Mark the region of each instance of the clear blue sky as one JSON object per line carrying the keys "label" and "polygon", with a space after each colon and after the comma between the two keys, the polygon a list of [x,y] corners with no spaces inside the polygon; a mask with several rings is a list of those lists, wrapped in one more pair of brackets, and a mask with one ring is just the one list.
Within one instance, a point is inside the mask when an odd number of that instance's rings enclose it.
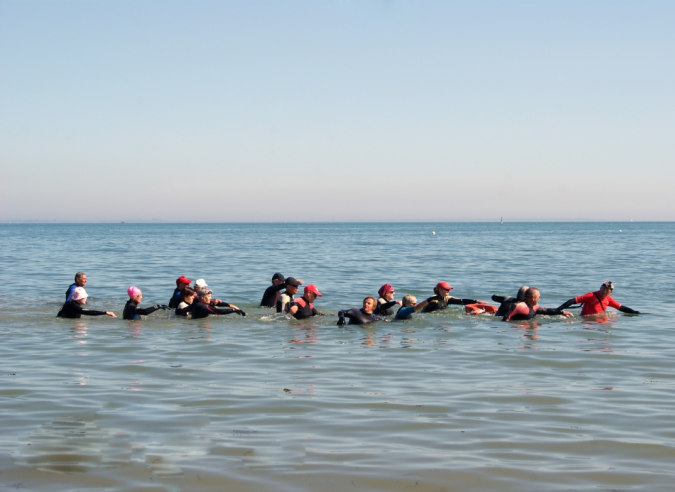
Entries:
{"label": "clear blue sky", "polygon": [[524,219],[675,220],[675,1],[232,1],[184,1],[0,0],[0,220],[125,221],[159,219],[169,221],[419,221]]}

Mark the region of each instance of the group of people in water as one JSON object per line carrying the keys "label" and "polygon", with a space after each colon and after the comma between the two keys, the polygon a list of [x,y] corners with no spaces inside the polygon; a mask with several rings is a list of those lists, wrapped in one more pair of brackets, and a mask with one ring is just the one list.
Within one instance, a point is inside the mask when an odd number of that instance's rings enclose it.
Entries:
{"label": "group of people in water", "polygon": [[[414,295],[404,295],[401,300],[395,300],[395,290],[391,284],[383,284],[378,291],[378,299],[371,295],[365,298],[361,307],[338,311],[338,325],[350,324],[359,325],[389,320],[392,315],[394,320],[410,320],[415,312],[432,312],[445,309],[451,305],[462,305],[476,313],[493,313],[504,321],[530,320],[539,315],[559,315],[572,318],[572,313],[565,309],[582,306],[581,316],[603,314],[609,306],[626,314],[640,314],[640,312],[620,304],[611,297],[614,287],[612,282],[606,281],[596,291],[572,298],[556,308],[539,307],[540,293],[537,288],[522,286],[515,297],[492,295],[492,301],[500,304],[498,308],[485,301],[449,296],[453,286],[442,280],[434,288],[434,295],[419,303]],[[159,304],[145,308],[139,307],[143,297],[142,292],[137,286],[131,286],[127,291],[129,298],[124,308],[123,320],[140,320],[140,316],[150,314],[160,309],[173,309],[176,315],[198,319],[213,315],[237,314],[246,317],[245,312],[234,305],[212,297],[212,291],[203,279],[193,281],[182,275],[176,281],[176,287],[167,305]],[[312,305],[322,294],[314,284],[305,285],[302,297],[295,297],[304,281],[291,277],[287,278],[276,272],[272,278],[272,285],[265,290],[260,306],[275,309],[277,313],[283,313],[298,319],[324,315]],[[85,309],[88,296],[84,287],[87,281],[86,273],[78,272],[73,283],[66,292],[66,301],[57,316],[67,318],[79,318],[83,315],[93,316],[106,315],[116,318],[115,312]]]}

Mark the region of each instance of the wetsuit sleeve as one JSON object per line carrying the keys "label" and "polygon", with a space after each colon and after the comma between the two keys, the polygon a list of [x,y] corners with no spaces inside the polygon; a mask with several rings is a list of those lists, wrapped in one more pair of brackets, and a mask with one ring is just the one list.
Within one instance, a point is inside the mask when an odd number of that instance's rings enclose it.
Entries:
{"label": "wetsuit sleeve", "polygon": [[206,307],[211,314],[224,315],[235,313],[237,310],[230,308],[225,308],[221,309],[210,305]]}
{"label": "wetsuit sleeve", "polygon": [[80,314],[91,316],[98,316],[105,315],[108,314],[104,311],[93,310],[87,309],[82,308],[80,311]]}
{"label": "wetsuit sleeve", "polygon": [[354,318],[354,314],[353,309],[349,309],[351,310],[342,310],[338,312],[338,319],[339,317],[337,324],[341,326],[346,324],[345,318],[351,319]]}
{"label": "wetsuit sleeve", "polygon": [[450,297],[447,302],[449,304],[458,305],[477,304],[478,302],[477,300],[473,299],[462,299],[451,297]]}
{"label": "wetsuit sleeve", "polygon": [[511,312],[507,315],[503,317],[502,321],[509,321],[513,317],[516,315],[528,315],[529,313],[529,309],[525,303],[518,303]]}
{"label": "wetsuit sleeve", "polygon": [[634,310],[626,306],[622,305],[617,309],[620,311],[624,313],[631,314],[640,314],[640,312],[636,310]]}
{"label": "wetsuit sleeve", "polygon": [[157,306],[153,306],[146,308],[135,308],[134,314],[143,315],[147,315],[152,313],[161,308],[160,307],[159,305],[155,305]]}
{"label": "wetsuit sleeve", "polygon": [[384,303],[378,303],[377,306],[377,312],[380,313],[384,313],[398,303],[394,300]]}
{"label": "wetsuit sleeve", "polygon": [[575,300],[579,298],[574,298],[570,299],[558,307],[557,309],[561,311],[571,306],[577,302],[577,301]]}
{"label": "wetsuit sleeve", "polygon": [[538,307],[536,311],[536,314],[550,315],[561,315],[562,313],[562,309],[560,308],[552,308]]}
{"label": "wetsuit sleeve", "polygon": [[495,302],[500,303],[500,304],[505,302],[508,300],[512,300],[510,301],[516,300],[513,298],[508,296],[492,295],[491,299]]}
{"label": "wetsuit sleeve", "polygon": [[313,308],[312,311],[312,315],[315,316],[323,316],[326,314],[317,311],[316,308]]}
{"label": "wetsuit sleeve", "polygon": [[211,303],[212,306],[220,306],[231,307],[231,304],[221,301],[220,303],[216,303],[215,300],[212,300]]}
{"label": "wetsuit sleeve", "polygon": [[441,296],[436,295],[429,297],[427,300],[427,305],[423,310],[423,312],[432,312],[438,309],[438,303],[440,299],[440,297]]}
{"label": "wetsuit sleeve", "polygon": [[68,289],[66,292],[66,302],[70,301],[74,292],[75,288],[76,288],[76,284],[72,284]]}

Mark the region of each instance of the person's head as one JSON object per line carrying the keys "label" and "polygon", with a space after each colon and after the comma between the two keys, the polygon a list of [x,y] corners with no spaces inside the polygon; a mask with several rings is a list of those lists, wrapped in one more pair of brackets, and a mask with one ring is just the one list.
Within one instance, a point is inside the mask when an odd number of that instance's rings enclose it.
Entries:
{"label": "person's head", "polygon": [[295,295],[297,292],[300,285],[300,284],[295,278],[291,277],[290,277],[285,280],[286,286],[286,292],[291,295]]}
{"label": "person's head", "polygon": [[85,286],[87,281],[87,277],[85,273],[81,272],[77,272],[74,279],[76,286],[81,287]]}
{"label": "person's head", "polygon": [[525,297],[525,295],[526,291],[530,288],[527,286],[522,286],[519,290],[517,294],[516,298],[518,302],[523,302]]}
{"label": "person's head", "polygon": [[177,288],[181,291],[182,291],[193,281],[184,276],[180,276],[176,281]]}
{"label": "person's head", "polygon": [[76,302],[80,304],[85,304],[87,300],[88,295],[83,287],[76,287],[73,292],[71,299]]}
{"label": "person's head", "polygon": [[605,281],[601,286],[599,292],[600,297],[603,298],[610,296],[614,289],[614,284],[610,281]]}
{"label": "person's head", "polygon": [[196,290],[198,292],[203,289],[208,289],[208,285],[206,283],[204,279],[197,279],[194,284],[194,290]]}
{"label": "person's head", "polygon": [[438,283],[434,289],[434,293],[443,297],[447,296],[450,293],[448,292],[454,288],[447,283],[448,282],[442,281]]}
{"label": "person's head", "polygon": [[285,278],[282,274],[277,272],[273,275],[272,280],[272,285],[276,286],[285,283],[286,279]]}
{"label": "person's head", "polygon": [[529,306],[533,306],[537,305],[540,298],[540,293],[537,288],[531,287],[526,290],[524,297],[524,302],[528,304]]}
{"label": "person's head", "polygon": [[402,306],[405,307],[414,306],[417,304],[417,300],[415,296],[411,295],[405,295],[402,299]]}
{"label": "person's head", "polygon": [[386,300],[386,301],[390,301],[393,300],[395,294],[395,290],[391,284],[384,284],[378,291],[379,296]]}
{"label": "person's head", "polygon": [[127,290],[128,295],[130,299],[131,300],[137,303],[140,303],[142,299],[142,293],[141,291],[138,287],[132,286]]}
{"label": "person's head", "polygon": [[212,291],[210,289],[206,288],[201,288],[203,289],[198,290],[198,294],[200,301],[205,302],[203,303],[209,304],[211,300]]}
{"label": "person's head", "polygon": [[312,303],[318,296],[322,296],[322,295],[319,291],[316,286],[315,286],[311,284],[305,287],[303,296],[308,302]]}
{"label": "person's head", "polygon": [[190,305],[193,301],[196,293],[193,289],[189,287],[186,287],[182,290],[180,298],[181,302],[185,302]]}
{"label": "person's head", "polygon": [[363,311],[367,314],[372,314],[372,313],[376,306],[376,302],[378,302],[371,296],[367,297],[363,300]]}

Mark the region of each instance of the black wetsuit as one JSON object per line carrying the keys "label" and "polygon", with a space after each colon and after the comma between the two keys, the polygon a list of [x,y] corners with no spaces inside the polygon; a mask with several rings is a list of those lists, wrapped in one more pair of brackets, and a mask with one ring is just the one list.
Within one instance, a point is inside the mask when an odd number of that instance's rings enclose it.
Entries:
{"label": "black wetsuit", "polygon": [[337,325],[345,325],[345,318],[349,319],[348,325],[359,325],[373,323],[384,319],[374,314],[368,314],[363,311],[363,309],[353,308],[346,311],[339,311],[338,313],[339,319]]}
{"label": "black wetsuit", "polygon": [[265,291],[262,299],[260,305],[262,307],[274,308],[275,307],[281,290],[285,289],[286,284],[282,282],[282,283],[268,287]]}
{"label": "black wetsuit", "polygon": [[139,308],[137,303],[132,300],[128,300],[124,308],[123,315],[123,320],[141,320],[140,315],[147,315],[152,313],[156,311],[162,307],[157,305],[146,308]]}
{"label": "black wetsuit", "polygon": [[71,318],[81,318],[81,315],[94,316],[99,316],[108,314],[104,311],[93,310],[84,308],[82,305],[73,300],[69,300],[71,301],[66,302],[58,313],[56,317]]}
{"label": "black wetsuit", "polygon": [[221,309],[216,307],[211,304],[207,304],[199,300],[195,300],[194,302],[183,310],[182,314],[192,313],[192,319],[197,319],[204,318],[212,314],[217,315],[225,315],[235,313],[245,316],[245,312],[239,309],[227,308]]}
{"label": "black wetsuit", "polygon": [[307,302],[304,298],[300,298],[295,300],[291,303],[291,307],[296,306],[299,308],[293,316],[299,320],[319,315],[322,316],[323,314],[317,311],[312,304]]}
{"label": "black wetsuit", "polygon": [[175,309],[181,301],[180,302],[181,290],[177,288],[176,288],[168,304],[169,308]]}
{"label": "black wetsuit", "polygon": [[377,300],[377,304],[374,310],[374,314],[379,315],[386,316],[395,314],[391,308],[397,304],[397,302],[393,300],[391,301],[387,301],[381,297]]}
{"label": "black wetsuit", "polygon": [[505,316],[509,314],[514,308],[516,303],[520,302],[515,297],[494,295],[490,298],[495,302],[501,303],[495,315],[496,316]]}
{"label": "black wetsuit", "polygon": [[288,313],[290,308],[290,304],[294,301],[294,296],[286,291],[280,295],[276,303],[276,313]]}
{"label": "black wetsuit", "polygon": [[423,312],[433,312],[433,311],[446,309],[450,305],[459,305],[476,304],[479,302],[474,299],[465,299],[455,298],[451,296],[447,296],[444,298],[439,295],[435,295],[427,299],[428,304],[423,310]]}

